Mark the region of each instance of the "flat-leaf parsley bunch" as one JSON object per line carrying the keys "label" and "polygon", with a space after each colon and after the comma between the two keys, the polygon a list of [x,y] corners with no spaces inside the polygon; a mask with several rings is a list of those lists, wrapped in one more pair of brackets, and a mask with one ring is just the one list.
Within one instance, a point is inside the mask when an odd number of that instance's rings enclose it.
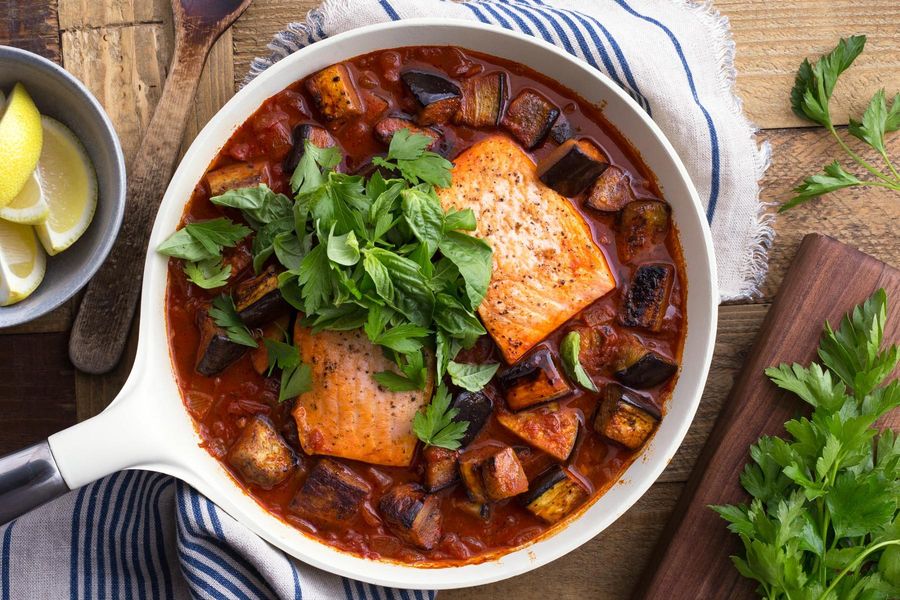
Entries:
{"label": "flat-leaf parsley bunch", "polygon": [[866,41],[866,36],[852,36],[846,39],[841,39],[837,47],[812,64],[807,59],[800,65],[791,94],[791,102],[794,113],[800,117],[826,127],[847,155],[860,167],[872,175],[874,179],[864,180],[849,172],[836,160],[824,168],[824,172],[807,178],[794,191],[796,195],[780,207],[780,211],[784,211],[810,199],[840,189],[856,186],[883,187],[900,192],[900,174],[887,153],[884,134],[900,129],[900,92],[889,103],[883,88],[879,90],[872,98],[860,121],[850,119],[848,129],[849,133],[877,151],[884,162],[887,171],[874,165],[852,150],[838,133],[831,119],[829,103],[840,75],[849,68],[862,51]]}
{"label": "flat-leaf parsley bunch", "polygon": [[791,438],[763,437],[750,449],[751,460],[741,476],[741,484],[752,497],[750,505],[712,507],[730,523],[729,529],[742,538],[744,555],[731,557],[741,575],[759,581],[759,596],[772,599],[807,600],[900,599],[900,441],[891,430],[877,431],[875,420],[900,405],[900,380],[883,383],[900,361],[900,351],[896,345],[882,349],[886,310],[886,294],[882,289],[845,317],[836,332],[827,324],[817,353],[821,363],[787,365],[766,369],[766,373],[778,387],[791,391],[813,407],[812,416],[795,418],[784,425]]}

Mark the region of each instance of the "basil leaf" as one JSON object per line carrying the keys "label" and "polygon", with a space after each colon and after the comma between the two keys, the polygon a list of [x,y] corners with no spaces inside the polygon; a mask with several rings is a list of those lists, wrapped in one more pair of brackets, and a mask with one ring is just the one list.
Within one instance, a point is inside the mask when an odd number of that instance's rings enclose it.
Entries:
{"label": "basil leaf", "polygon": [[492,260],[492,251],[489,245],[482,240],[460,232],[449,231],[439,245],[442,254],[455,264],[464,280],[470,308],[477,308],[486,295],[491,276]]}
{"label": "basil leaf", "polygon": [[462,230],[473,231],[477,229],[476,218],[472,209],[465,209],[461,210],[454,210],[447,213],[445,217],[445,229],[449,231],[454,230]]}
{"label": "basil leaf", "polygon": [[481,391],[494,375],[500,366],[499,363],[486,364],[480,365],[475,364],[459,363],[451,360],[448,364],[447,368],[447,372],[450,376],[453,384],[472,392],[476,392]]}
{"label": "basil leaf", "polygon": [[210,252],[207,247],[196,239],[185,229],[180,229],[174,233],[157,247],[157,252],[164,255],[179,259],[190,261],[199,261],[217,257],[218,253]]}
{"label": "basil leaf", "polygon": [[415,236],[427,249],[427,256],[430,260],[443,236],[444,230],[444,214],[438,199],[418,189],[414,188],[402,191],[402,208],[405,220]]}
{"label": "basil leaf", "polygon": [[343,266],[353,266],[359,261],[360,257],[359,245],[355,234],[352,230],[345,234],[337,236],[333,234],[334,227],[329,235],[327,245],[327,255],[330,261]]}
{"label": "basil leaf", "polygon": [[580,385],[591,391],[596,392],[599,390],[583,367],[580,361],[580,333],[576,331],[570,331],[563,339],[560,345],[560,355],[563,361],[563,365],[568,375]]}

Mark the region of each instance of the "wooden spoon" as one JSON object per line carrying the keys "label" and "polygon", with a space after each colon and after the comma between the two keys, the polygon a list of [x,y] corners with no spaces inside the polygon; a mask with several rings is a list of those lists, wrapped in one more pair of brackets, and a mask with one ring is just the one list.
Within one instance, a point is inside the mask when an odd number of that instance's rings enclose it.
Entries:
{"label": "wooden spoon", "polygon": [[127,338],[139,295],[147,244],[156,213],[173,171],[204,63],[213,44],[218,38],[250,4],[253,0],[172,0],[176,39],[173,58],[163,92],[137,154],[130,165],[125,216],[118,238],[107,260],[89,284],[72,329],[69,350],[70,361],[81,371],[96,374],[108,373],[119,361]]}

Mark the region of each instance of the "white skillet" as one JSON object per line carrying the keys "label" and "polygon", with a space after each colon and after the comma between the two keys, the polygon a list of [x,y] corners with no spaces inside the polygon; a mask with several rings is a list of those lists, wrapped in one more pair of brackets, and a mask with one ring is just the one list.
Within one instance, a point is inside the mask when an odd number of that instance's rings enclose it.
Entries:
{"label": "white skillet", "polygon": [[687,313],[688,329],[681,372],[666,414],[654,438],[616,484],[579,517],[556,532],[507,555],[480,564],[424,569],[409,565],[370,560],[343,553],[299,532],[266,512],[235,483],[219,463],[198,445],[200,441],[182,401],[170,362],[164,306],[168,259],[150,250],[144,268],[139,345],[134,369],[116,400],[101,414],[50,437],[46,442],[0,460],[0,521],[69,489],[75,489],[118,470],[130,468],[159,471],[183,479],[261,537],[299,559],[324,570],[376,584],[401,587],[439,589],[471,586],[500,580],[534,569],[571,551],[600,533],[636,502],[662,472],[678,448],[694,417],[710,365],[716,328],[718,296],[711,237],[700,201],[683,165],[660,130],[639,106],[607,77],[551,45],[525,35],[471,22],[430,19],[414,19],[365,27],[321,41],[275,64],[238,93],[214,116],[192,144],[171,181],[157,217],[150,242],[151,250],[176,229],[187,199],[218,150],[263,101],[303,77],[333,63],[376,50],[408,45],[455,45],[515,61],[550,76],[590,101],[603,104],[605,115],[635,147],[657,177],[680,232],[688,278]]}

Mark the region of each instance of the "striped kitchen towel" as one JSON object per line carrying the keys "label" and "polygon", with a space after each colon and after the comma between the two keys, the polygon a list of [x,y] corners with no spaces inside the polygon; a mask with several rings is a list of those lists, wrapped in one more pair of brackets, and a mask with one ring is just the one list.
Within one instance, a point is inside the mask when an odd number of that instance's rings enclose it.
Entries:
{"label": "striped kitchen towel", "polygon": [[704,204],[713,235],[721,298],[726,301],[756,296],[767,271],[767,254],[772,238],[772,206],[761,203],[759,183],[769,163],[769,146],[755,142],[755,129],[742,113],[740,99],[734,94],[734,48],[727,22],[707,4],[685,0],[478,0],[463,2],[444,0],[327,0],[302,23],[292,23],[270,44],[271,56],[254,60],[247,81],[278,60],[299,49],[331,35],[378,22],[418,17],[440,17],[474,20],[521,32],[548,41],[605,73],[635,99],[660,126],[684,162]]}
{"label": "striped kitchen towel", "polygon": [[[270,44],[271,56],[254,60],[248,79],[290,53],[333,34],[376,22],[421,16],[472,19],[524,32],[554,43],[612,77],[656,120],[682,157],[705,204],[716,248],[720,289],[725,300],[753,295],[765,274],[766,252],[772,236],[769,214],[759,200],[758,182],[768,164],[768,147],[756,145],[753,128],[741,113],[740,102],[733,92],[733,46],[726,21],[705,5],[657,0],[544,0],[451,2],[440,0],[329,0],[309,14],[305,22],[291,24]],[[435,597],[433,592],[385,589],[327,574],[292,559],[260,539],[186,485],[160,474],[132,471],[114,475],[72,493],[0,528],[0,599],[79,598],[264,598],[421,600]]]}

